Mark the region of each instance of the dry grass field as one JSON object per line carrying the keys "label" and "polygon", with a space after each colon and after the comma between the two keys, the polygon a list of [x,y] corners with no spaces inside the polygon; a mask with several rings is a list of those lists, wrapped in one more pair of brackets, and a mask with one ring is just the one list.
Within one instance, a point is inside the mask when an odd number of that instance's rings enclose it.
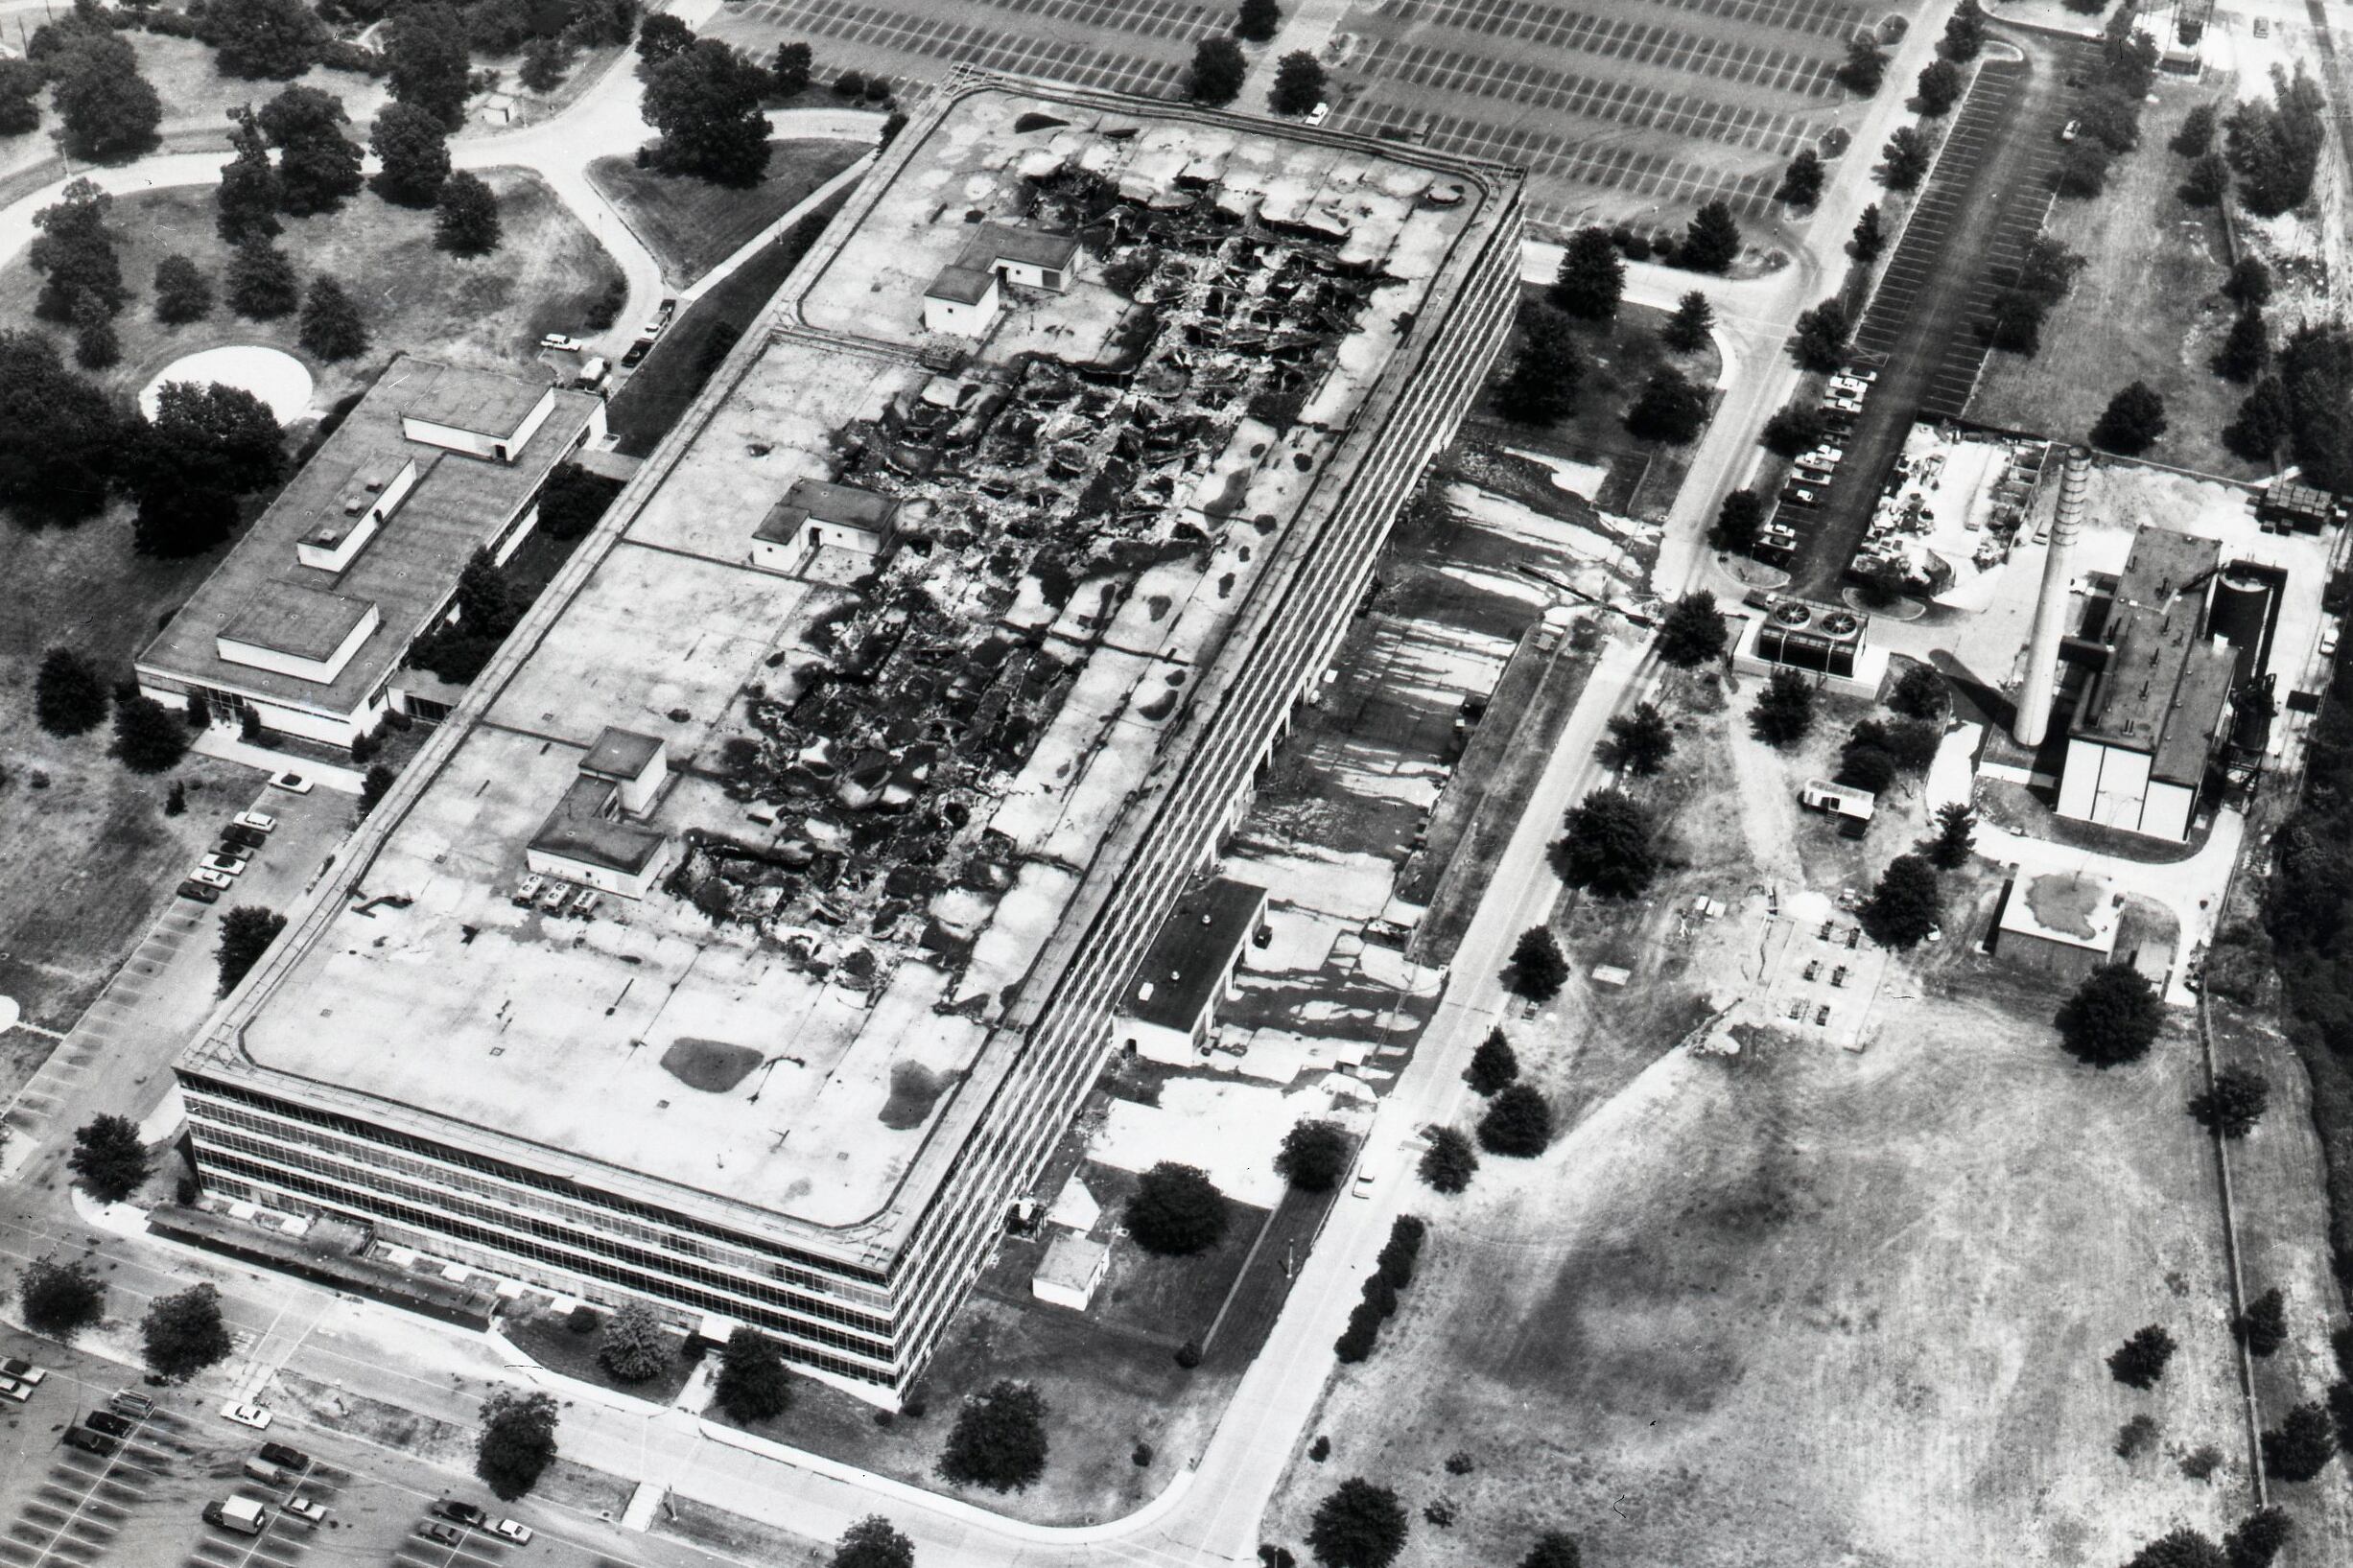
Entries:
{"label": "dry grass field", "polygon": [[2154,460],[2234,478],[2253,477],[2258,471],[2224,449],[2219,437],[2247,390],[2215,375],[2209,363],[2231,321],[2232,308],[2217,292],[2230,265],[2217,214],[2184,204],[2177,193],[2187,168],[2166,146],[2191,108],[2200,102],[2228,103],[2228,87],[2159,76],[2155,103],[2144,111],[2142,148],[2112,166],[2107,192],[2093,200],[2058,200],[2044,229],[2088,262],[2067,297],[2046,321],[2036,357],[1993,352],[1966,410],[1972,420],[2073,440],[2084,439],[2113,392],[2138,378],[2164,396],[2170,428],[2149,455]]}
{"label": "dry grass field", "polygon": [[862,144],[833,140],[773,140],[768,175],[756,188],[737,189],[688,176],[671,176],[638,169],[630,158],[600,158],[590,165],[589,177],[625,216],[630,227],[662,265],[666,282],[676,288],[691,285],[869,150]]}

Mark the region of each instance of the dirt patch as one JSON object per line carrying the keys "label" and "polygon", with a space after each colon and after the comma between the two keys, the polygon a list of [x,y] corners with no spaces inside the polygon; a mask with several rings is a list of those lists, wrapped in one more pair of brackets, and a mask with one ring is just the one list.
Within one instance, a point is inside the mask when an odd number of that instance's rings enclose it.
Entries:
{"label": "dirt patch", "polygon": [[782,1565],[796,1563],[814,1565],[830,1561],[835,1547],[831,1543],[816,1543],[734,1513],[673,1493],[654,1521],[651,1533],[679,1539],[735,1560]]}

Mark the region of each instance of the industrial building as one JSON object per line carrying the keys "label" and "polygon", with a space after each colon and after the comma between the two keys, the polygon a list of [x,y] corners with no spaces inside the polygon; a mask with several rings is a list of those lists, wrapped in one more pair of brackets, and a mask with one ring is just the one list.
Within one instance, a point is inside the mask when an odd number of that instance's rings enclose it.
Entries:
{"label": "industrial building", "polygon": [[538,499],[553,470],[606,430],[601,398],[556,387],[546,379],[441,364],[399,355],[134,664],[142,691],[176,707],[196,697],[220,724],[242,724],[248,714],[265,730],[344,746],[395,712],[435,720],[459,695],[428,671],[403,667],[416,639],[450,616],[460,573],[479,549],[504,563],[536,527]]}
{"label": "industrial building", "polygon": [[[648,1299],[710,1335],[755,1323],[803,1368],[887,1402],[907,1389],[1119,1039],[1113,1021],[1187,888],[1201,884],[1285,728],[1336,655],[1400,503],[1457,425],[1504,339],[1518,296],[1522,175],[1450,154],[1178,105],[966,72],[920,108],[752,328],[178,1068],[197,1171],[207,1195],[348,1220],[384,1247],[595,1301]],[[981,243],[991,313],[941,321],[930,290]]]}
{"label": "industrial building", "polygon": [[1838,605],[1824,604],[1759,591],[1745,596],[1744,602],[1753,612],[1739,628],[1733,643],[1732,665],[1737,673],[1768,676],[1779,669],[1792,669],[1825,689],[1845,694],[1874,698],[1886,681],[1890,654],[1870,641],[1870,616]]}

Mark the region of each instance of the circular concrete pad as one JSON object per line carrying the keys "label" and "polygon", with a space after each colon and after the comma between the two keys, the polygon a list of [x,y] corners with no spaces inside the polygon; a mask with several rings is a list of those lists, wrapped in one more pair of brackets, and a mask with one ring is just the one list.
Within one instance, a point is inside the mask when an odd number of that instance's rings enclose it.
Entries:
{"label": "circular concrete pad", "polygon": [[228,345],[205,350],[175,361],[144,387],[138,400],[143,412],[152,419],[157,410],[161,386],[170,382],[210,383],[236,386],[250,392],[270,409],[282,425],[293,421],[307,410],[314,388],[313,377],[297,359],[282,351],[258,345]]}

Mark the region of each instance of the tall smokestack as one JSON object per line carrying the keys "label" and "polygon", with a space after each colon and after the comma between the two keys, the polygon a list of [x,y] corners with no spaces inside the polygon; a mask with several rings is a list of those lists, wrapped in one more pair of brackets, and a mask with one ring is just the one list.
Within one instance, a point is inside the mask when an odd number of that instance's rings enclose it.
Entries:
{"label": "tall smokestack", "polygon": [[2059,494],[2030,641],[2024,683],[2019,692],[2012,733],[2019,745],[2037,748],[2045,738],[2056,682],[2059,645],[2064,634],[2073,550],[2079,532],[2087,486],[2091,454],[2087,448],[2077,445],[2066,455]]}

